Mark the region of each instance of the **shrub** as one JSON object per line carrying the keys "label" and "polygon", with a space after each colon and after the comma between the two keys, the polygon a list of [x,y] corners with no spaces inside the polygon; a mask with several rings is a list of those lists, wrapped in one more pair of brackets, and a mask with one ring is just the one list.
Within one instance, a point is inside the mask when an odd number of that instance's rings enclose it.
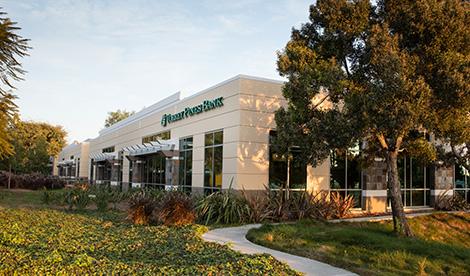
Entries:
{"label": "shrub", "polygon": [[435,199],[434,207],[436,210],[445,211],[466,211],[470,210],[470,205],[462,196],[458,194],[448,195],[449,190],[446,190],[445,192],[437,196],[436,201]]}
{"label": "shrub", "polygon": [[156,201],[154,196],[152,196],[152,192],[144,189],[139,191],[132,194],[129,199],[129,205],[128,218],[135,224],[142,225],[146,225],[150,223],[152,213],[155,209],[156,205]]}
{"label": "shrub", "polygon": [[45,188],[50,189],[57,189],[65,187],[65,182],[57,177],[49,176],[44,175],[39,173],[35,173],[18,175],[4,171],[0,171],[0,184],[6,187],[8,182],[8,178],[11,177],[10,182],[10,187],[17,189],[29,189],[36,190]]}
{"label": "shrub", "polygon": [[354,197],[351,195],[347,195],[346,197],[342,197],[339,193],[332,192],[334,193],[331,193],[330,200],[333,205],[334,213],[334,217],[337,218],[342,218],[346,217],[347,214],[349,214],[354,205]]}
{"label": "shrub", "polygon": [[[258,223],[272,217],[272,211],[268,208],[269,202],[269,198],[266,192],[262,193],[257,193],[250,195],[244,190],[242,190],[242,194],[246,201],[246,202],[249,207],[250,211],[249,221]],[[266,191],[269,192],[268,188]]]}
{"label": "shrub", "polygon": [[79,185],[69,190],[68,189],[65,195],[65,201],[68,205],[69,210],[73,209],[82,210],[86,208],[90,202],[90,196],[89,189],[87,185]]}
{"label": "shrub", "polygon": [[234,193],[232,189],[216,192],[201,198],[196,205],[196,213],[200,222],[206,224],[234,224],[246,222],[250,219],[250,208],[245,198],[238,194]]}
{"label": "shrub", "polygon": [[333,217],[336,212],[334,203],[328,199],[328,193],[324,192],[319,192],[315,193],[311,192],[295,192],[290,194],[289,198],[286,198],[284,193],[281,191],[272,191],[267,188],[262,199],[257,198],[252,201],[258,201],[250,204],[252,214],[257,212],[261,220],[268,219],[276,221],[297,220],[306,218],[319,219],[328,219]]}
{"label": "shrub", "polygon": [[194,223],[196,215],[194,209],[193,199],[188,195],[184,193],[176,191],[170,191],[165,193],[158,204],[158,206],[154,212],[155,220],[158,222],[168,226],[179,226],[186,225]]}

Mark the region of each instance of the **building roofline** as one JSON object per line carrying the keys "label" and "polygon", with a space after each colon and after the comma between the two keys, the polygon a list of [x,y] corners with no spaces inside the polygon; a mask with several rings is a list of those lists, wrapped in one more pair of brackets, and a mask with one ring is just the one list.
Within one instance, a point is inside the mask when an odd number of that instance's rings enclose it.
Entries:
{"label": "building roofline", "polygon": [[99,131],[99,135],[92,139],[95,139],[103,135],[110,133],[128,125],[134,122],[144,118],[162,110],[176,103],[183,102],[192,99],[205,93],[234,81],[242,79],[252,80],[272,83],[277,84],[284,84],[285,82],[281,80],[277,80],[261,77],[252,76],[250,75],[238,74],[238,75],[211,86],[184,98],[181,98],[181,92],[178,92],[163,99],[154,104],[149,107],[145,108],[123,120],[118,122],[111,126],[103,129]]}

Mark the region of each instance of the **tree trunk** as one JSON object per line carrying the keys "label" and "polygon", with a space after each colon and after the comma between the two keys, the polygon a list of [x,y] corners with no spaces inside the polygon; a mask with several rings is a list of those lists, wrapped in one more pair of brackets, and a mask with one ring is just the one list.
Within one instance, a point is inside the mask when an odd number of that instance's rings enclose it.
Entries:
{"label": "tree trunk", "polygon": [[8,178],[8,182],[7,186],[9,190],[11,187],[11,173],[12,173],[11,169],[12,171],[11,167],[11,163],[9,163],[9,171]]}
{"label": "tree trunk", "polygon": [[398,165],[397,161],[398,151],[389,151],[387,154],[387,183],[391,196],[391,200],[392,212],[394,227],[394,231],[399,234],[404,235],[409,237],[413,235],[406,218],[402,201],[398,170]]}

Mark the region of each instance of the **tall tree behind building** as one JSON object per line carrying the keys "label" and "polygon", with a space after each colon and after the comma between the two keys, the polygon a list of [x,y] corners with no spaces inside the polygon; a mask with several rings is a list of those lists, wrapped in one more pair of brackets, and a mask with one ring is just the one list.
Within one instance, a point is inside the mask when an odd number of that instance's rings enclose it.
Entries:
{"label": "tall tree behind building", "polygon": [[66,131],[60,126],[55,126],[46,123],[16,120],[14,124],[9,128],[9,132],[12,138],[12,144],[16,153],[6,158],[0,162],[0,169],[5,170],[11,169],[12,172],[18,174],[38,172],[37,173],[49,174],[51,170],[49,166],[50,157],[56,157],[65,145]]}
{"label": "tall tree behind building", "polygon": [[108,112],[108,116],[105,121],[105,127],[108,127],[118,122],[127,118],[136,113],[133,111],[129,111],[118,109],[118,110],[110,112]]}
{"label": "tall tree behind building", "polygon": [[278,55],[278,69],[281,75],[289,79],[282,92],[289,104],[277,112],[278,142],[285,150],[294,145],[302,146],[305,159],[315,166],[324,161],[332,150],[349,148],[359,141],[366,145],[363,156],[371,162],[376,158],[385,160],[387,167],[387,184],[391,199],[395,231],[408,236],[413,235],[405,217],[401,194],[397,160],[399,153],[419,158],[424,161],[435,162],[437,158],[436,146],[428,141],[422,131],[435,132],[442,138],[449,134],[456,134],[459,130],[446,132],[444,127],[469,117],[470,93],[468,86],[470,53],[469,6],[467,1],[451,0],[444,1],[432,0],[382,0],[373,5],[367,0],[318,0],[310,9],[310,20],[299,29],[293,29],[291,39]]}

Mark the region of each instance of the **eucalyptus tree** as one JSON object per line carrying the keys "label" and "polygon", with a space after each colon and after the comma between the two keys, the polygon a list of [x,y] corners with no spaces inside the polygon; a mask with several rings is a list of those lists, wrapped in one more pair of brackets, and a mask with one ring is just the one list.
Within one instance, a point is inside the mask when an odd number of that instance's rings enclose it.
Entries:
{"label": "eucalyptus tree", "polygon": [[304,158],[313,165],[317,165],[327,159],[331,151],[337,149],[346,149],[361,141],[364,146],[364,160],[384,159],[387,166],[387,186],[390,194],[395,231],[408,236],[413,235],[405,216],[401,195],[397,161],[399,152],[432,162],[437,160],[437,148],[422,132],[436,132],[438,137],[443,138],[449,133],[441,124],[452,124],[447,114],[463,114],[468,117],[468,104],[469,20],[469,5],[464,1],[452,0],[378,1],[374,4],[367,0],[319,0],[310,7],[310,20],[298,29],[293,28],[291,38],[283,50],[278,53],[278,72],[288,80],[283,89],[283,94],[287,101],[287,106],[276,113],[276,122],[278,126],[278,144],[286,150],[293,145],[302,145]]}

